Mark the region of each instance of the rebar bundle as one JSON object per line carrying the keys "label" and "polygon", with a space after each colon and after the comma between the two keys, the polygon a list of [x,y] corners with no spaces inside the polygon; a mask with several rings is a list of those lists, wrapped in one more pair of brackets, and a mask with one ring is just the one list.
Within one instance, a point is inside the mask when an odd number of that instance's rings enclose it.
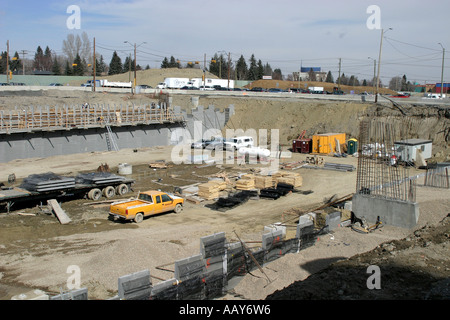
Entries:
{"label": "rebar bundle", "polygon": [[392,125],[377,121],[363,121],[360,125],[360,140],[358,156],[357,181],[357,188],[356,192],[360,194],[365,194],[376,197],[394,199],[415,202],[416,187],[416,183],[415,179],[410,179],[407,174],[407,167],[398,165],[394,147],[394,142],[401,138]]}

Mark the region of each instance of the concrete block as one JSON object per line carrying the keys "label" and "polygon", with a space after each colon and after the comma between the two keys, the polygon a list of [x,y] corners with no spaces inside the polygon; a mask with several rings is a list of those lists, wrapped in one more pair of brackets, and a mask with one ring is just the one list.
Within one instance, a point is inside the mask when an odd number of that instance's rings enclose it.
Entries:
{"label": "concrete block", "polygon": [[218,233],[200,238],[200,251],[204,258],[208,258],[218,256],[223,256],[225,252],[225,246],[226,240],[224,231],[220,233]]}
{"label": "concrete block", "polygon": [[265,250],[270,250],[274,248],[275,247],[280,247],[283,239],[283,230],[276,230],[268,233],[263,234],[262,239],[262,249]]}
{"label": "concrete block", "polygon": [[267,233],[279,230],[283,231],[282,232],[282,237],[285,238],[286,234],[286,226],[282,226],[280,221],[276,223],[266,226],[264,226],[264,233]]}
{"label": "concrete block", "polygon": [[351,211],[352,211],[352,201],[346,201],[344,204],[344,209]]}
{"label": "concrete block", "polygon": [[340,226],[341,220],[341,212],[337,211],[335,212],[334,212],[327,214],[326,218],[327,232],[331,231],[335,229]]}
{"label": "concrete block", "polygon": [[192,277],[198,276],[202,276],[206,271],[206,267],[203,255],[199,255],[195,255],[185,259],[179,260],[175,262],[175,278],[179,280],[184,281]]}
{"label": "concrete block", "polygon": [[80,289],[76,289],[56,296],[50,297],[50,300],[88,300],[88,289],[86,288],[82,288]]}
{"label": "concrete block", "polygon": [[151,295],[150,299],[153,300],[175,300],[177,299],[178,281],[174,278],[173,278],[161,282],[154,285],[151,291]]}
{"label": "concrete block", "polygon": [[369,195],[355,194],[352,199],[353,213],[354,211],[355,216],[359,218],[364,217],[368,223],[375,223],[378,216],[383,224],[406,228],[412,228],[416,226],[419,216],[419,207],[417,203],[392,199],[387,199],[375,197]]}
{"label": "concrete block", "polygon": [[123,276],[118,279],[118,295],[121,300],[149,300],[152,287],[149,270],[144,270],[132,274]]}

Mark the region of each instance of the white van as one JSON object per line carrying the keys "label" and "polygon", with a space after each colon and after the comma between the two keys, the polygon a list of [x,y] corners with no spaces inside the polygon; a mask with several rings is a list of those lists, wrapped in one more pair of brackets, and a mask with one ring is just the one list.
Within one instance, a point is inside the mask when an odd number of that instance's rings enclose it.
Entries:
{"label": "white van", "polygon": [[225,148],[228,150],[237,150],[242,147],[252,147],[254,146],[254,142],[252,137],[248,136],[242,136],[238,137],[235,137],[225,141]]}

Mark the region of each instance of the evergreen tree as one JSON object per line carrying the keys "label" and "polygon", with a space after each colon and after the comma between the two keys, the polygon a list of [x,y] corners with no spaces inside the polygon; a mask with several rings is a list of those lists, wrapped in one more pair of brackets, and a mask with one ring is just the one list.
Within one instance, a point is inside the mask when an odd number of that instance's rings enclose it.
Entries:
{"label": "evergreen tree", "polygon": [[44,70],[44,54],[42,49],[39,45],[36,51],[33,63],[33,68],[36,70],[40,70],[40,71]]}
{"label": "evergreen tree", "polygon": [[123,73],[129,72],[130,71],[134,71],[135,67],[134,66],[134,59],[132,59],[128,56],[127,56],[123,64]]}
{"label": "evergreen tree", "polygon": [[7,52],[6,51],[1,53],[0,64],[0,74],[4,74],[6,71]]}
{"label": "evergreen tree", "polygon": [[99,76],[103,74],[106,70],[106,65],[104,61],[102,54],[100,57],[100,61],[99,62],[96,57],[96,61],[96,76]]}
{"label": "evergreen tree", "polygon": [[267,76],[272,76],[273,71],[270,65],[268,64],[270,63],[266,63],[264,66],[264,75]]}
{"label": "evergreen tree", "polygon": [[178,60],[177,60],[172,56],[171,56],[169,64],[169,68],[180,68],[180,64],[179,64]]}
{"label": "evergreen tree", "polygon": [[49,71],[53,70],[52,69],[52,65],[53,63],[52,55],[51,51],[48,46],[47,46],[45,50],[42,63],[43,65],[44,70]]}
{"label": "evergreen tree", "polygon": [[20,70],[22,70],[22,64],[20,58],[19,60],[19,55],[16,51],[13,57],[9,62],[9,70],[16,73]]}
{"label": "evergreen tree", "polygon": [[52,70],[51,70],[54,75],[60,75],[62,74],[61,69],[61,65],[59,63],[57,58],[55,57],[52,64]]}
{"label": "evergreen tree", "polygon": [[248,71],[246,62],[244,57],[241,55],[236,65],[236,74],[237,80],[243,80],[247,79],[247,75]]}
{"label": "evergreen tree", "polygon": [[330,83],[334,83],[334,79],[331,73],[331,72],[330,70],[327,74],[326,81],[324,82]]}
{"label": "evergreen tree", "polygon": [[73,62],[73,75],[78,76],[83,76],[85,72],[85,64],[81,59],[79,55],[80,54],[77,54]]}
{"label": "evergreen tree", "polygon": [[162,68],[169,68],[169,62],[167,58],[168,57],[165,57],[162,62],[161,67]]}
{"label": "evergreen tree", "polygon": [[256,60],[254,54],[252,54],[250,60],[249,59],[250,67],[249,65],[247,80],[253,81],[258,79],[257,65]]}
{"label": "evergreen tree", "polygon": [[264,75],[264,67],[261,60],[258,60],[257,69],[257,79],[262,79]]}
{"label": "evergreen tree", "polygon": [[114,51],[113,54],[111,61],[109,65],[109,69],[108,74],[111,75],[118,74],[122,73],[123,68],[121,60],[122,59],[118,56],[116,51]]}
{"label": "evergreen tree", "polygon": [[65,70],[64,71],[64,75],[69,76],[73,75],[73,71],[71,66],[68,60],[66,60]]}

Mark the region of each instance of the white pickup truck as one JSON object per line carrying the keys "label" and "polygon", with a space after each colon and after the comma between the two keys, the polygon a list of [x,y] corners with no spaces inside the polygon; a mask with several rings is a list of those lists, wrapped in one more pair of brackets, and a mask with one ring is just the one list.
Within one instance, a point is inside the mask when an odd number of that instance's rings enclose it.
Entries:
{"label": "white pickup truck", "polygon": [[252,137],[248,136],[238,136],[240,137],[235,137],[225,141],[224,143],[225,147],[225,149],[230,150],[238,150],[243,147],[253,147],[254,145],[254,141]]}

